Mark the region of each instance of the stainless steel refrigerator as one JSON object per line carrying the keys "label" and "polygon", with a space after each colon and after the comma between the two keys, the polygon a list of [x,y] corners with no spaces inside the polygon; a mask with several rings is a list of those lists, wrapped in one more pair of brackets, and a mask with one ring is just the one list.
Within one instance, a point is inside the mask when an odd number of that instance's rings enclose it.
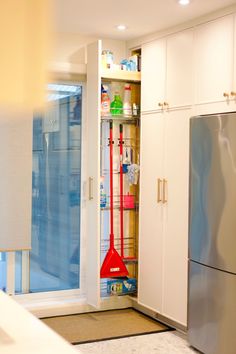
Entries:
{"label": "stainless steel refrigerator", "polygon": [[190,201],[189,234],[189,287],[188,310],[188,339],[191,345],[206,354],[236,354],[236,348],[236,112],[212,115],[192,117],[190,123]]}

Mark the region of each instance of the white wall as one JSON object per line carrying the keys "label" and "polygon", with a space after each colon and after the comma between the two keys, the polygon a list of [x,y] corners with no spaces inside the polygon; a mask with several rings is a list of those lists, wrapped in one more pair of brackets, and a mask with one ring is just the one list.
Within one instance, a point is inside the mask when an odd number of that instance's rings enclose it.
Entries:
{"label": "white wall", "polygon": [[113,52],[114,56],[114,63],[119,64],[122,59],[126,58],[126,41],[117,40],[103,39],[102,40],[102,49],[105,50],[110,50]]}
{"label": "white wall", "polygon": [[66,63],[66,62],[74,64],[86,64],[86,53],[85,49],[88,44],[96,41],[96,37],[84,36],[79,34],[65,33],[54,33],[54,43],[52,57],[52,61],[55,62]]}
{"label": "white wall", "polygon": [[1,173],[0,186],[0,194],[1,198],[0,207],[0,250],[6,250],[29,249],[31,246],[31,205],[32,183],[32,112],[23,112],[5,110],[1,109],[0,116],[0,145],[1,149],[0,158],[0,169]]}

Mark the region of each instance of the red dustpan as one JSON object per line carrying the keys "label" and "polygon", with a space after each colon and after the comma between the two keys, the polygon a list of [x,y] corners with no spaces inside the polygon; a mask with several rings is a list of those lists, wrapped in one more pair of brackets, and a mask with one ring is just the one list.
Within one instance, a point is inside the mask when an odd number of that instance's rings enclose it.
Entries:
{"label": "red dustpan", "polygon": [[123,262],[121,257],[117,251],[114,246],[114,241],[113,218],[113,143],[114,145],[113,138],[113,126],[111,121],[110,124],[110,136],[109,140],[110,154],[110,246],[108,251],[103,262],[100,272],[100,278],[119,277],[124,277],[128,275],[127,268]]}

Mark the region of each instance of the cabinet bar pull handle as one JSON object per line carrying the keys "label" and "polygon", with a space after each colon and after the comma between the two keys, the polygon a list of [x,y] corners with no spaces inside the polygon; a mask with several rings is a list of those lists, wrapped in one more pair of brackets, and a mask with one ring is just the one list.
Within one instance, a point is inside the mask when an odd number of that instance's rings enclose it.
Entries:
{"label": "cabinet bar pull handle", "polygon": [[169,108],[169,103],[168,102],[164,102],[163,104],[168,110]]}
{"label": "cabinet bar pull handle", "polygon": [[89,200],[93,200],[94,196],[93,198],[93,178],[91,177],[89,177]]}
{"label": "cabinet bar pull handle", "polygon": [[229,93],[224,92],[223,95],[225,98],[229,98]]}
{"label": "cabinet bar pull handle", "polygon": [[166,192],[167,180],[165,179],[163,179],[163,204],[167,203]]}
{"label": "cabinet bar pull handle", "polygon": [[160,107],[163,109],[163,103],[159,102],[158,105]]}
{"label": "cabinet bar pull handle", "polygon": [[161,187],[162,179],[158,178],[157,183],[157,203],[160,203],[162,201],[161,196]]}
{"label": "cabinet bar pull handle", "polygon": [[231,91],[230,95],[234,97],[236,96],[236,92],[235,91]]}

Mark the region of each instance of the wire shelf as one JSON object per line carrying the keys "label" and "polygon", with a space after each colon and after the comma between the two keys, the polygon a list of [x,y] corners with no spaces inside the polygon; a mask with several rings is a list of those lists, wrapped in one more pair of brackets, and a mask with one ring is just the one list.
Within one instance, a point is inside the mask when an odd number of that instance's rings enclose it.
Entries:
{"label": "wire shelf", "polygon": [[101,121],[102,123],[106,122],[110,122],[122,124],[133,124],[138,125],[140,120],[140,115],[134,116],[126,117],[122,115],[109,115],[105,116],[101,116]]}

